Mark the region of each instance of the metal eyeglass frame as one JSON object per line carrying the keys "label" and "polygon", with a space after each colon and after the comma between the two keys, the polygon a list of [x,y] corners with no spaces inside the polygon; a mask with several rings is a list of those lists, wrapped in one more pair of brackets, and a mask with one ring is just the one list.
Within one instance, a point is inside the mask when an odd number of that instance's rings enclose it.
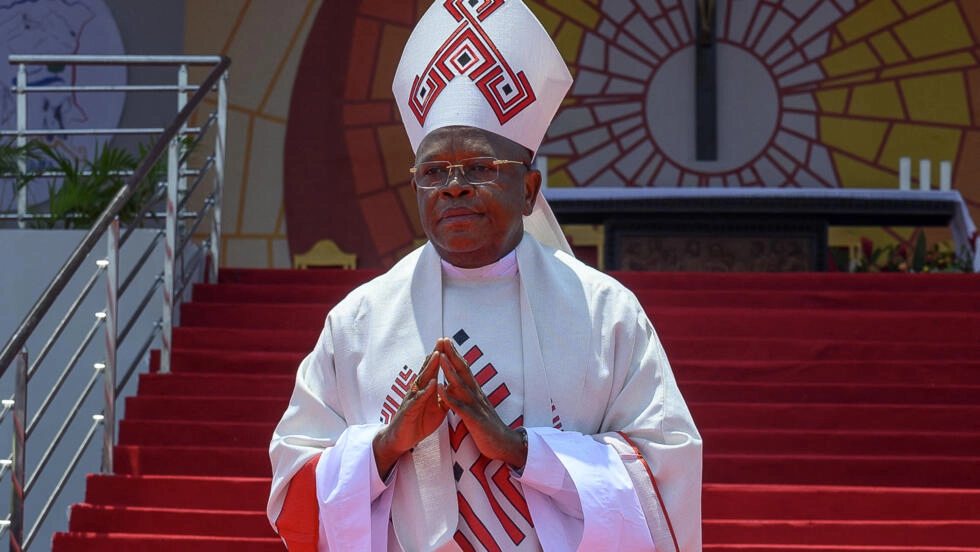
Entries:
{"label": "metal eyeglass frame", "polygon": [[[417,188],[423,190],[433,190],[447,187],[452,179],[456,168],[463,177],[462,183],[472,186],[480,186],[494,183],[497,179],[496,177],[490,180],[475,182],[470,180],[463,168],[466,162],[475,160],[484,159],[491,160],[492,164],[498,169],[498,177],[499,175],[499,165],[518,164],[526,166],[528,164],[522,161],[497,159],[490,157],[473,157],[460,160],[457,164],[446,162],[447,175],[445,180],[442,184],[435,186],[426,186],[419,184],[415,176],[418,171],[418,166],[411,167],[409,171],[413,176]],[[428,161],[424,163],[443,163],[440,161]]]}

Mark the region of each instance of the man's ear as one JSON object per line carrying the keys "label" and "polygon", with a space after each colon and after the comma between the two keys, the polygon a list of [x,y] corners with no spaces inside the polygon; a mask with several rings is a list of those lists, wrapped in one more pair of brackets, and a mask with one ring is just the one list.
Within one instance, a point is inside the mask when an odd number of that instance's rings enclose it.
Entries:
{"label": "man's ear", "polygon": [[540,189],[542,180],[540,171],[533,169],[528,169],[524,177],[525,193],[525,204],[523,214],[530,215],[531,213]]}

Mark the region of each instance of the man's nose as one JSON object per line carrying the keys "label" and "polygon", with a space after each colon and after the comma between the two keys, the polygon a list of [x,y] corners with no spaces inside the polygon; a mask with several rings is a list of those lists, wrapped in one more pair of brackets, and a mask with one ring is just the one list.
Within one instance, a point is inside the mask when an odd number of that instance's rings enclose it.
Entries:
{"label": "man's nose", "polygon": [[450,176],[449,180],[446,185],[441,190],[442,194],[452,197],[462,197],[473,193],[473,186],[469,184],[463,176],[460,170],[455,170]]}

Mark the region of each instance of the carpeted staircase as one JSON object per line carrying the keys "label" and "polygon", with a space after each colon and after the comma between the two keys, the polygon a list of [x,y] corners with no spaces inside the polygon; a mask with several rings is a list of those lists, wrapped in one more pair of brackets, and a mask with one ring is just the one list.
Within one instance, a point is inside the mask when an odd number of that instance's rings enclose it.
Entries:
{"label": "carpeted staircase", "polygon": [[[679,383],[705,440],[703,510],[705,551],[980,551],[980,275],[901,275],[620,273],[615,275],[637,293],[662,337]],[[85,502],[72,508],[69,532],[54,535],[53,552],[86,551],[283,551],[263,515],[269,484],[268,440],[289,396],[297,364],[315,342],[327,310],[354,285],[377,273],[364,271],[295,271],[223,270],[220,285],[196,285],[193,302],[182,306],[182,327],[175,330],[172,373],[142,375],[137,396],[127,400],[115,456],[116,476],[89,475]]]}

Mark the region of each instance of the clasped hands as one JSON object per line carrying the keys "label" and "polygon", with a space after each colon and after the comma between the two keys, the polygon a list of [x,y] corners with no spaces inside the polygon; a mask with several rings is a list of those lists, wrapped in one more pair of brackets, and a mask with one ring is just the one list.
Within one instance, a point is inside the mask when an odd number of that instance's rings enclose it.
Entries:
{"label": "clasped hands", "polygon": [[[389,424],[381,429],[374,439],[373,448],[379,473],[385,479],[400,456],[407,452],[441,425],[450,410],[457,414],[467,428],[477,447],[484,456],[503,461],[519,469],[524,467],[527,453],[522,436],[502,421],[476,381],[468,365],[449,338],[440,338],[432,351],[426,358],[415,381]],[[439,385],[437,377],[441,369],[447,383]]]}

